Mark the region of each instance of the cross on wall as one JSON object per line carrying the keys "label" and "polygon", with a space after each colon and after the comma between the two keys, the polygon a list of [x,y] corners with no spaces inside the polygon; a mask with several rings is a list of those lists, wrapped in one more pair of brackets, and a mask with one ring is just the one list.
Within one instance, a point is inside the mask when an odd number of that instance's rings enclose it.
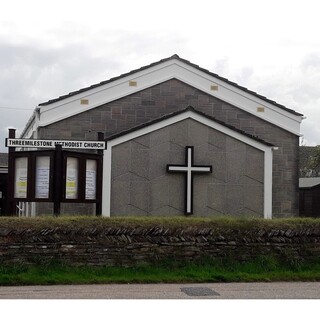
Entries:
{"label": "cross on wall", "polygon": [[185,174],[186,179],[185,186],[185,192],[186,196],[185,211],[186,215],[191,215],[193,212],[193,174],[199,174],[212,173],[212,166],[200,166],[194,165],[194,146],[186,146],[186,150],[185,152],[186,156],[185,165],[173,165],[167,164],[167,173],[181,173]]}

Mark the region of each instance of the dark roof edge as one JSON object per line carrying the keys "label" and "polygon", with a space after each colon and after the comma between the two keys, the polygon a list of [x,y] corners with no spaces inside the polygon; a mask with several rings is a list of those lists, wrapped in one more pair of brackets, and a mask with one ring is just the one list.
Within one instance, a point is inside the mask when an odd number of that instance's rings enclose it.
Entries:
{"label": "dark roof edge", "polygon": [[109,83],[118,80],[127,76],[131,75],[149,68],[165,62],[174,59],[178,59],[182,60],[176,55],[172,56],[161,60],[142,67],[128,72],[120,75],[90,86],[81,89],[59,97],[55,99],[52,99],[46,102],[39,104],[39,106],[45,106],[64,99],[78,94],[98,87]]}
{"label": "dark roof edge", "polygon": [[236,83],[231,81],[226,78],[222,77],[215,73],[211,72],[208,70],[203,68],[198,65],[194,64],[187,60],[180,58],[179,59],[179,60],[207,74],[231,85],[241,90],[257,97],[258,98],[276,106],[290,113],[294,114],[298,116],[303,116],[303,114],[299,113],[292,109],[285,107],[285,106],[278,103],[277,102],[259,94],[245,87],[241,86]]}
{"label": "dark roof edge", "polygon": [[209,71],[209,70],[203,68],[185,59],[181,58],[176,54],[175,54],[170,57],[162,59],[158,61],[142,67],[123,74],[119,76],[101,82],[81,89],[59,97],[55,99],[52,99],[46,102],[39,104],[39,106],[45,106],[73,96],[87,91],[109,83],[144,70],[149,68],[174,59],[178,60],[203,72],[209,75],[229,84],[241,90],[257,97],[284,110],[295,115],[299,116],[303,116],[303,114],[299,113],[280,104],[242,86],[238,85],[238,84]]}
{"label": "dark roof edge", "polygon": [[20,137],[24,137],[22,136],[26,133],[30,126],[33,122],[36,116],[36,111],[37,113],[38,108],[35,108],[32,114],[28,120],[20,135]]}
{"label": "dark roof edge", "polygon": [[188,106],[187,108],[177,111],[174,112],[155,119],[134,127],[120,132],[110,136],[106,138],[105,139],[106,142],[135,131],[162,121],[183,113],[187,111],[192,111],[197,114],[205,117],[230,129],[241,134],[246,136],[269,147],[274,147],[274,145],[263,140],[258,137],[249,134],[242,130],[238,129],[219,120],[202,112],[195,109],[191,106]]}

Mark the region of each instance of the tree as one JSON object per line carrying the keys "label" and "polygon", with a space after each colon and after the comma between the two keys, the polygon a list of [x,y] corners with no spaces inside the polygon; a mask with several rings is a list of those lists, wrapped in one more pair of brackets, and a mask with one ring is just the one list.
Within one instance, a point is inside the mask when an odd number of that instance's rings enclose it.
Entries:
{"label": "tree", "polygon": [[299,149],[300,162],[299,167],[299,176],[302,177],[319,177],[320,175],[320,145],[314,147],[308,146],[300,146]]}

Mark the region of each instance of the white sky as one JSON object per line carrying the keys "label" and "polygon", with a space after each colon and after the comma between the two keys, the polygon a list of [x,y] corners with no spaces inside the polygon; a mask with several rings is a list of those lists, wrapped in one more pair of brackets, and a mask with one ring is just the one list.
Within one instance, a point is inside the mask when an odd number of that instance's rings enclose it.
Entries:
{"label": "white sky", "polygon": [[159,1],[131,0],[105,1],[59,0],[52,1],[24,0],[0,0],[0,152],[5,152],[4,142],[8,127],[15,127],[19,135],[35,107],[40,103],[86,86],[102,81],[175,54],[256,92],[304,114],[307,118],[300,127],[306,145],[320,144],[320,52],[320,35],[319,1],[273,0],[264,1],[238,0]]}

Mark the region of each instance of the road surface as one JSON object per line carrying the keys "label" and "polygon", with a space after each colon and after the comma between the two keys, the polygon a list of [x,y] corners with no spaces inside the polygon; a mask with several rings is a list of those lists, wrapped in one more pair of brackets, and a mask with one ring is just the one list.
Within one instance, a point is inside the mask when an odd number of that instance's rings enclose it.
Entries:
{"label": "road surface", "polygon": [[0,287],[0,299],[320,299],[320,282],[277,282],[273,283],[213,283],[191,284],[118,284],[96,285],[63,285],[41,286],[22,286]]}

